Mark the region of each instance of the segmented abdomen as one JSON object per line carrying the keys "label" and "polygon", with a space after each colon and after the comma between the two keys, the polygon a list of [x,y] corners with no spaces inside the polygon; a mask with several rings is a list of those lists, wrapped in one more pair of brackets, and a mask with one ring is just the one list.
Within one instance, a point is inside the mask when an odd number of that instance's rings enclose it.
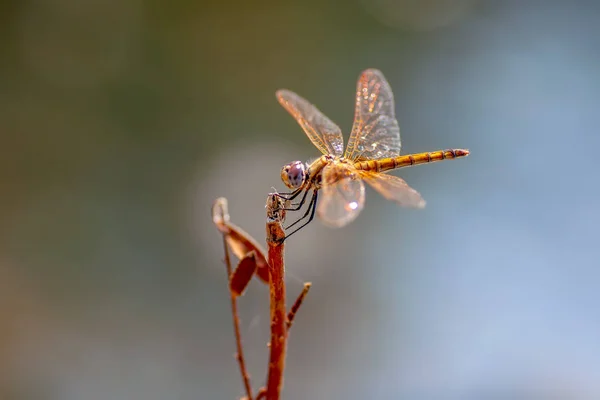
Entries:
{"label": "segmented abdomen", "polygon": [[354,167],[361,170],[382,172],[414,165],[464,157],[469,155],[469,151],[464,149],[447,149],[431,152],[427,152],[400,156],[392,158],[387,158],[375,160],[361,161],[354,163]]}

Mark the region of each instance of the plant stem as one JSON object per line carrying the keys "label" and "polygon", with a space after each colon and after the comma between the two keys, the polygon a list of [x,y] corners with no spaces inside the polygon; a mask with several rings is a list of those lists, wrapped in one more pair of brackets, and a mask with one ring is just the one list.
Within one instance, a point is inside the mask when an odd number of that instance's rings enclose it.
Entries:
{"label": "plant stem", "polygon": [[266,400],[279,400],[283,383],[283,377],[285,362],[287,331],[287,320],[285,298],[285,285],[284,246],[283,241],[285,234],[281,223],[285,215],[280,204],[280,198],[270,194],[267,203],[267,222],[266,229],[267,233],[268,261],[270,276],[270,298],[271,332],[270,353],[266,395]]}
{"label": "plant stem", "polygon": [[302,291],[292,306],[287,316],[287,326],[288,334],[291,327],[296,314],[302,303],[312,284],[309,282],[305,283]]}
{"label": "plant stem", "polygon": [[[248,400],[252,400],[253,392],[251,386],[249,375],[246,368],[243,351],[239,316],[237,306],[237,296],[230,289],[230,295],[232,315],[233,321],[237,352],[236,353],[236,358],[239,364],[240,371]],[[230,257],[225,233],[223,235],[223,242],[226,268],[228,283],[232,275],[232,270]]]}

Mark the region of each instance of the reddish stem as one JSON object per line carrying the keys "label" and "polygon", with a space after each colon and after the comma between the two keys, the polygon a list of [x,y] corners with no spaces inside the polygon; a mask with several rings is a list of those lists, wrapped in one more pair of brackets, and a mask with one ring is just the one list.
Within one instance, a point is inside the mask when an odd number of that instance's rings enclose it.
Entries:
{"label": "reddish stem", "polygon": [[[248,400],[252,400],[252,390],[249,375],[246,368],[243,350],[239,316],[237,308],[237,297],[234,292],[230,290],[231,307],[237,351],[236,358],[239,364],[240,371]],[[228,280],[230,279],[232,272],[230,257],[225,234],[223,237],[223,241],[225,257],[225,261]]]}
{"label": "reddish stem", "polygon": [[309,282],[305,283],[302,291],[292,306],[287,316],[287,328],[288,334],[291,327],[296,314],[302,303],[312,284]]}
{"label": "reddish stem", "polygon": [[287,320],[285,298],[285,284],[284,247],[283,240],[285,236],[281,222],[284,216],[283,212],[280,208],[279,198],[272,195],[267,202],[267,227],[268,262],[270,275],[270,297],[271,331],[270,354],[266,396],[266,400],[279,400],[283,383],[283,377],[285,362],[287,331]]}

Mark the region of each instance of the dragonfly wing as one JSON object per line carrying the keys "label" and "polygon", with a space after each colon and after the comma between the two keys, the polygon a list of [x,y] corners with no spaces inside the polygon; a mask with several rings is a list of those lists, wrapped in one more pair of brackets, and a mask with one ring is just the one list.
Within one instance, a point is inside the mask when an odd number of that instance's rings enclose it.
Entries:
{"label": "dragonfly wing", "polygon": [[381,72],[375,69],[367,69],[360,75],[357,86],[354,122],[344,158],[354,161],[361,159],[377,159],[398,156],[401,148],[400,131],[398,123],[395,117],[395,112],[393,94],[390,86]]}
{"label": "dragonfly wing", "polygon": [[322,185],[317,211],[319,218],[327,225],[331,227],[342,227],[353,221],[364,207],[365,197],[365,188],[363,183],[357,170],[350,165],[341,163],[334,163],[327,166],[323,169]]}
{"label": "dragonfly wing", "polygon": [[390,175],[383,173],[379,173],[361,170],[359,173],[362,179],[371,186],[384,197],[389,200],[393,201],[402,206],[416,208],[424,208],[426,203],[419,193],[408,185],[404,180],[396,176]]}
{"label": "dragonfly wing", "polygon": [[337,156],[341,156],[344,149],[343,136],[340,128],[313,105],[305,99],[293,92],[285,89],[281,89],[276,92],[276,96],[281,105],[296,119],[314,145],[324,154],[331,154]]}

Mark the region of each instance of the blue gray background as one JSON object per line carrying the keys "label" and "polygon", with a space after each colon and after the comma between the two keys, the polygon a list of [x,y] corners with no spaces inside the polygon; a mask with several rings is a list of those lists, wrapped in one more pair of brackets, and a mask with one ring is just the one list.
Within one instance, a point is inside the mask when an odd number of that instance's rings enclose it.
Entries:
{"label": "blue gray background", "polygon": [[[92,0],[8,0],[0,6],[0,395],[4,399],[232,399],[243,394],[233,354],[234,346],[220,239],[210,220],[210,203],[219,196],[228,197],[233,220],[261,241],[264,236],[264,200],[272,187],[282,189],[278,170],[286,162],[320,155],[274,97],[275,89],[286,87],[311,100],[347,133],[351,128],[356,77],[367,67],[381,68],[394,90],[405,153],[454,147],[471,149],[470,158],[406,169],[398,173],[429,202],[422,211],[401,209],[368,189],[365,212],[349,227],[334,231],[316,222],[290,241],[287,249],[288,289],[292,298],[307,280],[314,283],[290,336],[285,399],[600,399],[599,191],[600,3],[591,1],[448,1],[370,0],[292,2]],[[241,303],[242,330],[255,388],[264,382],[267,361],[268,289],[255,281]]]}

